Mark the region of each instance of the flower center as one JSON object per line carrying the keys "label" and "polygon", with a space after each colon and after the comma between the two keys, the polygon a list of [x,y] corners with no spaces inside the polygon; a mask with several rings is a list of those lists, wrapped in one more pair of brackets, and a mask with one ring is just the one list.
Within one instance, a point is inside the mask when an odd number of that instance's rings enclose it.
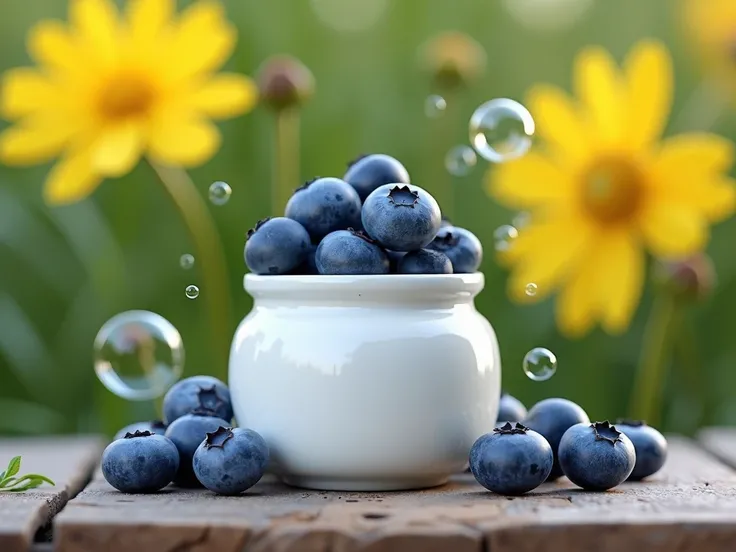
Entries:
{"label": "flower center", "polygon": [[643,181],[642,175],[635,165],[624,159],[614,158],[603,158],[594,162],[585,173],[583,181],[582,200],[585,210],[594,218],[601,222],[608,223],[618,222],[629,218],[636,212],[642,199]]}
{"label": "flower center", "polygon": [[147,115],[155,96],[155,90],[150,80],[139,75],[123,73],[112,77],[103,87],[101,93],[99,107],[101,114],[108,119],[122,119],[137,116]]}

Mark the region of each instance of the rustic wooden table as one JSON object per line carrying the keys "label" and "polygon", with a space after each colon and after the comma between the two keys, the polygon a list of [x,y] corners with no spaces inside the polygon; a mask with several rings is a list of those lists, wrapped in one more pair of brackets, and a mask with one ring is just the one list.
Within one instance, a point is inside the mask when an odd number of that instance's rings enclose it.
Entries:
{"label": "rustic wooden table", "polygon": [[207,491],[168,490],[152,495],[127,495],[115,492],[95,470],[104,442],[95,438],[16,439],[0,441],[0,465],[16,454],[23,454],[22,472],[40,472],[54,478],[58,485],[19,494],[0,494],[0,552],[351,552],[355,551],[376,552],[564,552],[589,551],[706,552],[736,549],[736,466],[736,430],[710,429],[702,431],[696,441],[670,436],[670,456],[664,469],[647,483],[626,484],[605,494],[579,491],[566,480],[546,485],[523,497],[509,498],[492,494],[478,486],[470,475],[460,473],[445,487],[417,492],[379,493],[321,492],[289,488],[267,478],[241,497],[218,497]]}

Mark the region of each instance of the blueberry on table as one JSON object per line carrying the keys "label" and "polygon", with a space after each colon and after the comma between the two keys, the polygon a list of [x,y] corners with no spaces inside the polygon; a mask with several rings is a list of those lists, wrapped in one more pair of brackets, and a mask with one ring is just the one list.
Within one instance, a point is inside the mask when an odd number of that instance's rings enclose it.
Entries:
{"label": "blueberry on table", "polygon": [[447,256],[440,252],[427,249],[421,249],[414,251],[410,251],[403,256],[398,263],[397,272],[404,274],[453,274],[453,269],[452,264],[450,260]]}
{"label": "blueberry on table", "polygon": [[205,440],[199,446],[194,454],[193,461],[194,473],[202,485],[213,492],[224,495],[235,495],[241,493],[256,484],[262,477],[269,458],[269,449],[264,439],[256,432],[250,429],[220,427],[216,431],[208,433]]}
{"label": "blueberry on table", "polygon": [[115,440],[107,446],[103,453],[101,463],[101,470],[106,481],[114,488],[125,493],[148,493],[157,491],[167,486],[176,476],[180,461],[179,452],[173,442],[164,436],[147,431],[128,432],[123,438]]}
{"label": "blueberry on table", "polygon": [[667,455],[667,440],[660,432],[643,421],[625,420],[618,420],[615,427],[628,437],[634,445],[636,456],[635,468],[627,479],[631,481],[638,481],[650,476],[659,471],[665,463]]}
{"label": "blueberry on table", "polygon": [[455,273],[473,273],[477,271],[482,261],[483,250],[480,240],[470,231],[456,226],[443,226],[439,230],[433,240],[427,247],[434,250],[442,252],[450,258]]}
{"label": "blueberry on table", "polygon": [[503,393],[500,399],[498,412],[496,420],[497,425],[507,422],[521,422],[527,415],[527,410],[523,403],[514,397],[507,393]]}
{"label": "blueberry on table", "polygon": [[350,229],[333,232],[326,236],[320,243],[316,251],[315,262],[319,273],[325,275],[387,274],[389,270],[389,258],[386,252],[373,240],[363,232]]}
{"label": "blueberry on table", "polygon": [[166,424],[158,419],[153,421],[137,422],[126,426],[117,432],[113,439],[113,441],[124,437],[128,433],[134,433],[137,431],[148,431],[155,434],[164,435],[166,428]]}
{"label": "blueberry on table", "polygon": [[558,452],[559,462],[564,473],[573,483],[586,490],[603,491],[615,487],[625,481],[633,471],[636,461],[636,455],[633,443],[613,425],[607,422],[584,423],[576,424],[567,430],[560,441]]}
{"label": "blueberry on table", "polygon": [[229,421],[224,425],[228,425],[233,416],[233,411],[229,389],[223,382],[216,378],[209,376],[193,376],[182,380],[173,385],[166,394],[163,401],[163,414],[166,424],[170,424],[180,417],[199,409],[213,410],[215,416]]}
{"label": "blueberry on table", "polygon": [[554,454],[554,464],[548,479],[553,481],[563,475],[558,460],[558,447],[563,435],[571,426],[581,423],[589,424],[590,420],[586,412],[579,406],[573,402],[562,398],[549,398],[536,403],[529,411],[522,423],[527,427],[541,434],[549,443]]}
{"label": "blueberry on table", "polygon": [[470,451],[470,469],[477,481],[488,490],[505,495],[520,495],[535,489],[547,479],[553,464],[553,452],[547,440],[538,433],[518,423],[514,425],[507,423],[476,440]]}
{"label": "blueberry on table", "polygon": [[289,218],[281,217],[262,219],[256,226],[248,231],[244,252],[245,261],[248,268],[255,274],[268,275],[282,275],[289,272],[306,260],[311,242],[309,234],[305,228],[298,222]]}
{"label": "blueberry on table", "polygon": [[399,161],[392,157],[384,154],[371,154],[360,157],[351,163],[343,179],[356,190],[362,202],[376,189],[386,184],[406,184],[410,182],[409,174],[406,169]]}
{"label": "blueberry on table", "polygon": [[333,231],[344,230],[350,227],[354,228],[360,224],[361,208],[361,201],[355,189],[347,183],[337,178],[318,178],[297,189],[287,203],[285,213],[286,217],[299,222],[308,232],[313,242],[317,243],[325,236]]}
{"label": "blueberry on table", "polygon": [[208,432],[214,432],[220,427],[229,427],[229,422],[214,415],[212,410],[200,409],[176,419],[167,429],[166,435],[175,445],[179,453],[179,468],[173,482],[182,487],[196,487],[200,485],[194,473],[192,463],[193,456],[198,447],[205,439]]}
{"label": "blueberry on table", "polygon": [[385,248],[396,251],[411,251],[421,249],[428,245],[435,237],[440,228],[441,218],[440,208],[435,199],[427,192],[420,187],[408,185],[389,184],[377,188],[364,202],[362,212],[362,221],[365,232]]}

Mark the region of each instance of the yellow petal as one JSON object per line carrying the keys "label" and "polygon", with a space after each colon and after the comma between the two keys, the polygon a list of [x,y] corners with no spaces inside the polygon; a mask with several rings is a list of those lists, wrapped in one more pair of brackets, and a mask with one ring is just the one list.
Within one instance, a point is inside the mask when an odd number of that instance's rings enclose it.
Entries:
{"label": "yellow petal", "polygon": [[673,93],[673,80],[672,61],[668,51],[662,43],[653,41],[642,41],[629,54],[625,64],[628,97],[626,106],[628,121],[625,138],[634,150],[648,145],[661,136],[670,113]]}
{"label": "yellow petal", "polygon": [[595,129],[595,138],[598,143],[605,145],[619,144],[624,138],[624,133],[626,122],[624,118],[625,114],[623,108],[623,83],[614,61],[608,52],[599,47],[590,47],[578,55],[575,62],[574,79],[576,93],[585,108],[586,116]]}
{"label": "yellow petal", "polygon": [[691,199],[691,204],[700,209],[710,222],[718,222],[726,219],[733,215],[736,210],[736,181],[729,178],[723,178],[714,181],[702,183],[697,191]]}
{"label": "yellow petal", "polygon": [[74,42],[66,27],[58,21],[47,20],[40,22],[33,27],[29,33],[27,46],[30,54],[38,64],[63,71],[71,71],[77,74],[80,70],[80,59],[84,57]]}
{"label": "yellow petal", "polygon": [[2,91],[2,115],[7,119],[15,119],[46,108],[53,107],[55,100],[55,91],[48,77],[37,70],[29,68],[17,68],[8,70],[3,76]]}
{"label": "yellow petal", "polygon": [[636,309],[640,299],[644,281],[645,267],[645,258],[641,247],[633,235],[627,230],[607,233],[596,246],[604,255],[605,268],[598,272],[599,279],[596,283],[600,305],[601,324],[604,330],[611,334],[618,334],[626,330]]}
{"label": "yellow petal", "polygon": [[116,6],[111,0],[71,0],[70,7],[70,19],[73,26],[79,34],[85,48],[90,55],[103,62],[109,62],[115,57],[119,36],[118,13]]}
{"label": "yellow petal", "polygon": [[576,112],[574,105],[565,93],[554,87],[543,85],[536,85],[527,96],[527,105],[536,122],[536,134],[541,138],[558,154],[565,160],[579,165],[589,157],[590,147],[586,128]]}
{"label": "yellow petal", "polygon": [[175,5],[174,0],[129,0],[127,7],[127,19],[133,39],[140,44],[149,44],[156,39],[173,17]]}
{"label": "yellow petal", "polygon": [[531,152],[517,160],[495,166],[489,171],[487,181],[487,191],[498,201],[510,208],[521,209],[559,200],[569,198],[572,191],[572,185],[569,176],[558,167],[546,156],[536,152]]}
{"label": "yellow petal", "polygon": [[23,122],[7,129],[0,136],[0,160],[9,165],[31,165],[45,162],[57,156],[67,144],[72,133],[72,126],[63,123],[55,124],[53,120]]}
{"label": "yellow petal", "polygon": [[93,146],[92,160],[95,171],[104,176],[118,177],[128,173],[132,170],[140,158],[143,145],[143,134],[139,123],[129,122],[107,130],[102,135]]}
{"label": "yellow petal", "polygon": [[585,259],[566,283],[557,300],[556,307],[556,317],[558,327],[563,334],[571,338],[579,338],[586,334],[595,324],[599,310],[598,291],[597,286],[602,258],[602,254],[596,243],[596,237],[592,237],[590,251],[586,253]]}
{"label": "yellow petal", "polygon": [[149,146],[151,155],[158,161],[170,165],[188,167],[201,165],[212,157],[220,146],[221,138],[219,131],[212,123],[203,119],[180,119],[171,117],[167,120],[159,122],[151,131]]}
{"label": "yellow petal", "polygon": [[697,210],[690,206],[670,202],[660,201],[654,202],[643,210],[639,223],[642,232],[647,245],[653,254],[658,257],[665,258],[681,257],[702,249],[705,245],[709,236],[709,230],[705,219]]}
{"label": "yellow petal", "polygon": [[258,93],[255,83],[248,77],[233,73],[222,73],[209,80],[194,93],[191,100],[193,108],[212,118],[216,119],[233,117],[250,111],[257,101]]}
{"label": "yellow petal", "polygon": [[74,203],[83,199],[93,192],[101,181],[101,177],[93,171],[89,149],[67,155],[53,167],[45,183],[44,194],[45,199],[48,203],[57,205]]}
{"label": "yellow petal", "polygon": [[190,77],[203,73],[207,73],[217,69],[229,58],[235,46],[237,35],[236,29],[226,21],[222,4],[215,0],[200,0],[186,9],[182,14],[171,45],[169,70],[172,78],[176,79]]}
{"label": "yellow petal", "polygon": [[725,138],[710,133],[688,133],[665,139],[662,143],[654,164],[655,170],[677,173],[690,166],[695,166],[705,172],[719,173],[729,170],[734,162],[735,149],[733,142]]}

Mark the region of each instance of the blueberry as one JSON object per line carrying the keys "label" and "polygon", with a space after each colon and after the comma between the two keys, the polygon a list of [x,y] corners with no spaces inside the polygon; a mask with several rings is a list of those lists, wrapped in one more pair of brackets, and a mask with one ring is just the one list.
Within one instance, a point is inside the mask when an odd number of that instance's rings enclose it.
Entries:
{"label": "blueberry", "polygon": [[563,474],[558,461],[558,447],[563,434],[572,426],[579,423],[590,423],[589,417],[581,407],[571,401],[560,398],[549,398],[536,403],[529,411],[522,423],[527,427],[539,433],[546,438],[551,446],[555,459],[549,480],[555,480]]}
{"label": "blueberry", "polygon": [[449,218],[444,215],[442,215],[441,220],[441,225],[440,223],[441,228],[445,227],[454,226],[452,222]]}
{"label": "blueberry", "polygon": [[363,232],[350,229],[333,232],[325,237],[318,246],[315,258],[316,265],[320,274],[340,275],[355,274],[387,274],[389,270],[389,258],[386,252],[373,240]]}
{"label": "blueberry", "polygon": [[407,252],[401,252],[389,250],[385,250],[389,258],[390,264],[390,272],[394,273],[398,273],[398,268],[399,262]]}
{"label": "blueberry", "polygon": [[385,184],[406,184],[410,182],[409,174],[404,166],[395,158],[382,154],[371,154],[359,158],[351,163],[342,179],[348,183],[356,190],[362,202],[376,189]]}
{"label": "blueberry", "polygon": [[180,486],[187,487],[200,486],[193,472],[192,462],[193,456],[197,448],[205,440],[207,432],[214,432],[220,427],[228,427],[230,423],[221,418],[214,416],[212,411],[202,409],[178,418],[167,428],[166,435],[177,447],[179,454],[179,469],[173,481]]}
{"label": "blueberry", "polygon": [[561,468],[570,481],[586,490],[597,491],[604,491],[619,485],[629,477],[636,463],[636,455],[634,446],[627,436],[616,429],[617,428],[606,421],[593,423],[579,423],[569,428],[560,441],[558,453]]}
{"label": "blueberry", "polygon": [[435,200],[428,192],[416,186],[388,184],[377,189],[365,200],[362,211],[362,222],[366,233],[386,248],[396,251],[411,251],[423,248],[433,240],[440,228],[441,214],[439,206]]}
{"label": "blueberry", "polygon": [[286,274],[306,260],[310,245],[310,237],[306,229],[296,221],[285,217],[262,219],[254,228],[248,231],[244,254],[246,264],[253,273],[275,275]]}
{"label": "blueberry", "polygon": [[310,244],[306,260],[286,274],[292,275],[315,275],[319,273],[317,269],[315,260],[317,245]]}
{"label": "blueberry", "polygon": [[300,223],[308,232],[313,242],[318,242],[325,236],[333,231],[356,227],[360,219],[361,211],[361,201],[355,189],[344,181],[337,178],[317,178],[296,190],[287,203],[285,213],[287,217]]}
{"label": "blueberry", "polygon": [[107,446],[102,455],[101,468],[104,477],[109,484],[119,491],[126,493],[145,493],[158,491],[171,483],[175,476],[179,467],[179,452],[173,442],[164,436],[145,431],[128,432],[123,438],[115,440]]}
{"label": "blueberry", "polygon": [[202,375],[186,378],[173,385],[166,394],[163,401],[163,412],[165,423],[170,424],[178,418],[195,410],[200,409],[212,410],[215,416],[225,419],[229,422],[233,416],[233,412],[230,393],[228,388],[223,382],[216,378]]}
{"label": "blueberry", "polygon": [[431,249],[442,252],[448,256],[452,262],[454,273],[473,273],[477,271],[482,261],[482,246],[480,240],[471,232],[465,229],[454,226],[445,226],[440,228],[432,242],[427,247]]}
{"label": "blueberry", "polygon": [[163,435],[165,434],[166,426],[162,421],[158,420],[153,421],[139,422],[128,425],[117,432],[113,439],[116,440],[124,437],[128,433],[135,433],[135,431],[148,431],[155,434]]}
{"label": "blueberry", "polygon": [[217,431],[208,433],[205,441],[201,443],[194,454],[193,461],[194,472],[200,483],[213,492],[224,495],[236,495],[255,485],[262,477],[269,458],[269,450],[265,441],[258,433],[249,429],[220,427]]}
{"label": "blueberry", "polygon": [[514,425],[507,423],[503,426],[495,428],[492,433],[481,436],[473,445],[470,452],[470,469],[477,481],[488,490],[505,495],[519,495],[535,489],[545,481],[551,471],[553,463],[553,452],[548,442],[538,433],[518,423]]}
{"label": "blueberry", "polygon": [[422,249],[406,253],[398,263],[397,272],[404,274],[449,274],[453,273],[452,264],[448,257],[440,252],[427,249]]}
{"label": "blueberry", "polygon": [[502,393],[500,400],[496,423],[507,422],[521,422],[527,415],[527,410],[523,403],[514,397],[506,393]]}
{"label": "blueberry", "polygon": [[627,480],[638,481],[652,475],[661,469],[665,462],[667,455],[667,442],[665,438],[659,431],[642,421],[624,420],[619,420],[616,424],[617,429],[625,434],[633,443],[636,454],[636,462],[633,470]]}

